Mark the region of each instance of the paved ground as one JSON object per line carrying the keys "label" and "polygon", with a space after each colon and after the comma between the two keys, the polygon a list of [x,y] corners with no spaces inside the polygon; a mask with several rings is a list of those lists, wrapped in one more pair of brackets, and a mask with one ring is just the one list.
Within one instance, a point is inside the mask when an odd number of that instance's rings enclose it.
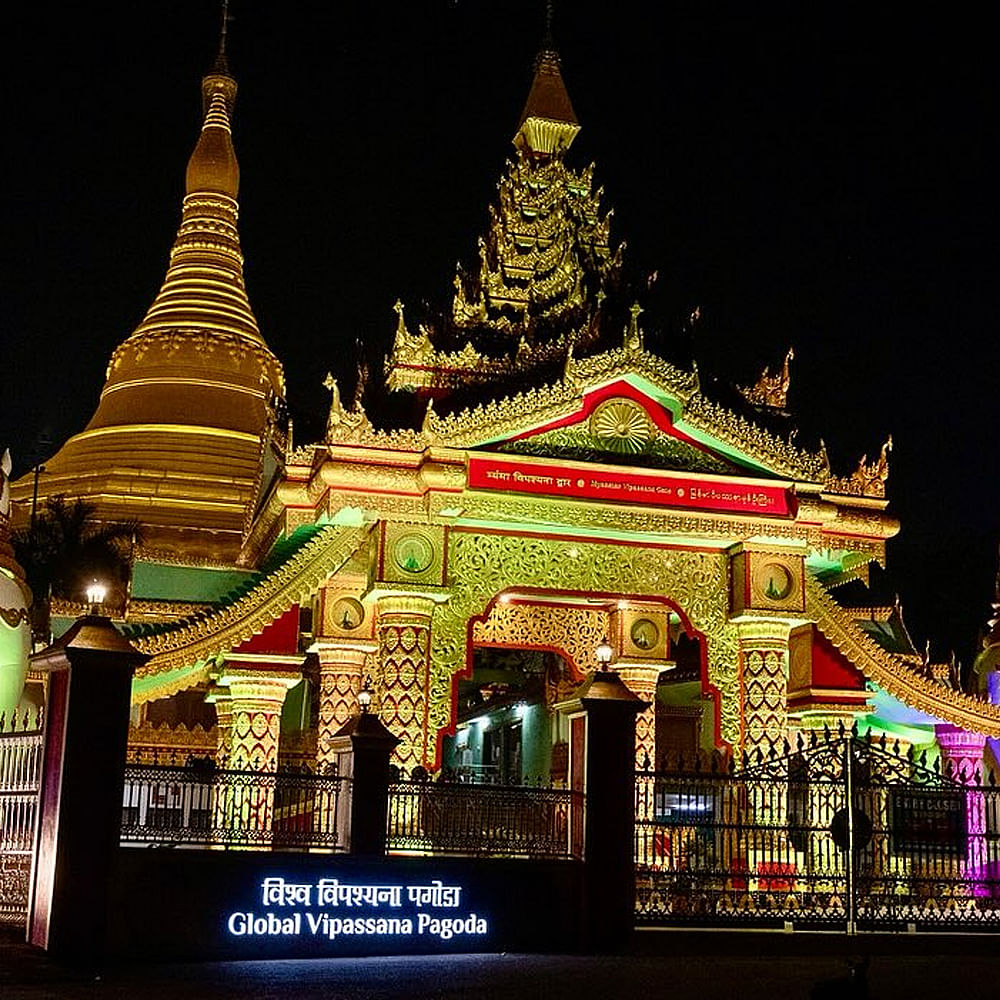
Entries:
{"label": "paved ground", "polygon": [[[646,953],[622,957],[536,956],[489,954],[449,957],[210,963],[121,967],[102,970],[100,978],[60,967],[19,942],[18,936],[0,929],[0,999],[5,1000],[136,1000],[197,1000],[215,998],[250,1000],[459,1000],[588,1000],[592,997],[643,1000],[689,997],[699,1000],[807,1000],[815,982],[844,974],[844,954],[862,954],[862,939],[872,957],[869,978],[871,1000],[918,1000],[941,997],[963,1000],[997,1000],[1000,994],[1000,938],[854,939],[749,934],[641,935],[636,949]],[[838,990],[839,1000],[850,997]]]}

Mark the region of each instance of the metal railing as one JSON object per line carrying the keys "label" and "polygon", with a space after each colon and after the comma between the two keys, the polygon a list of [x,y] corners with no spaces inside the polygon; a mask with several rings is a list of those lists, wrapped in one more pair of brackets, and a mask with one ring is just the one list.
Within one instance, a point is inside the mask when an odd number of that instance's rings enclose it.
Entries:
{"label": "metal railing", "polygon": [[28,887],[34,844],[43,748],[43,735],[40,716],[36,719],[22,718],[20,728],[15,727],[17,719],[3,727],[11,731],[0,731],[0,923],[23,924],[27,913]]}
{"label": "metal railing", "polygon": [[638,922],[716,926],[794,926],[856,930],[1000,929],[1000,790],[988,775],[939,766],[853,733],[839,732],[750,762],[678,767],[636,774],[636,914]]}
{"label": "metal railing", "polygon": [[387,851],[505,857],[527,857],[559,859],[580,857],[584,794],[566,788],[500,785],[421,780],[399,780],[389,786],[387,829]]}
{"label": "metal railing", "polygon": [[122,844],[272,849],[345,851],[350,803],[350,781],[340,775],[218,769],[209,760],[184,766],[130,764],[126,766],[121,837]]}

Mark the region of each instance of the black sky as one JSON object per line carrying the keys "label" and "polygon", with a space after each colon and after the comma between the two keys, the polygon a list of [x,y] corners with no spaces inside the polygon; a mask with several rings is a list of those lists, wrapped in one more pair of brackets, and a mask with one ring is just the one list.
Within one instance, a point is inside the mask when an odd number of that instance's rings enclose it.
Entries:
{"label": "black sky", "polygon": [[[584,5],[562,0],[555,25],[565,78],[583,129],[572,153],[578,166],[593,159],[630,266],[661,274],[657,309],[643,316],[647,331],[670,333],[695,304],[704,314],[695,349],[701,368],[745,384],[795,344],[791,407],[801,419],[803,442],[824,436],[836,469],[844,474],[892,433],[891,509],[904,523],[888,557],[914,638],[969,658],[992,595],[1000,526],[997,513],[995,252],[997,79],[988,28],[959,5],[924,16],[911,7],[890,12],[867,5],[613,3]],[[283,362],[300,427],[324,416],[326,371],[352,379],[355,339],[379,358],[394,330],[393,303],[448,295],[455,261],[471,257],[528,88],[542,20],[537,0],[419,0],[373,3],[237,3],[230,38],[230,64],[240,84],[234,135],[242,169],[241,226],[248,290],[266,340]],[[9,23],[5,64],[4,300],[0,432],[23,470],[41,432],[57,443],[84,427],[95,406],[110,353],[140,320],[162,278],[179,217],[184,167],[200,123],[199,79],[213,59],[218,13],[215,1],[119,2],[24,10]]]}

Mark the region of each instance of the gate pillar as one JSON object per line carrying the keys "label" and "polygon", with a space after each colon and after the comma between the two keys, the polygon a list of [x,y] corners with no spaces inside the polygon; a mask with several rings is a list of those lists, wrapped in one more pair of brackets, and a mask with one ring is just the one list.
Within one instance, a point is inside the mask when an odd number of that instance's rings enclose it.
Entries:
{"label": "gate pillar", "polygon": [[765,753],[773,746],[777,751],[787,735],[787,666],[790,625],[788,621],[773,619],[740,620],[738,627],[740,649],[741,705],[742,714],[741,749],[748,752],[759,749]]}
{"label": "gate pillar", "polygon": [[980,886],[978,890],[976,880],[987,877],[986,820],[986,807],[985,796],[980,787],[983,782],[983,753],[987,739],[984,734],[968,732],[950,724],[936,724],[935,733],[945,765],[944,772],[968,787],[965,797],[967,844],[965,867],[966,878],[972,881],[972,893],[989,892]]}
{"label": "gate pillar", "polygon": [[131,646],[106,617],[91,614],[77,620],[61,638],[31,659],[32,666],[49,674],[49,700],[45,730],[38,828],[28,924],[28,941],[65,959],[97,966],[103,954],[109,889],[120,839],[126,754],[133,672],[147,657]]}

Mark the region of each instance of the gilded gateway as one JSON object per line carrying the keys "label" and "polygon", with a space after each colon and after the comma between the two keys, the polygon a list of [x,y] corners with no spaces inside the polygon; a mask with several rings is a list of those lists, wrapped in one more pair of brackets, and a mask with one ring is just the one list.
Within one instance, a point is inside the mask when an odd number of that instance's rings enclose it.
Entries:
{"label": "gilded gateway", "polygon": [[[772,429],[785,420],[792,354],[752,385],[714,399],[694,370],[675,366],[646,348],[641,307],[626,290],[624,256],[590,167],[572,166],[571,150],[579,127],[553,47],[544,45],[474,263],[459,268],[447,303],[422,311],[396,303],[396,337],[379,379],[362,370],[349,402],[335,380],[324,439],[297,447],[289,440],[281,364],[264,342],[244,288],[237,221],[239,173],[230,130],[237,87],[223,56],[203,82],[204,124],[188,166],[181,222],[162,287],[143,321],[112,355],[100,404],[88,427],[10,491],[23,519],[32,500],[63,494],[90,498],[105,523],[135,518],[146,527],[127,589],[109,605],[149,661],[136,673],[132,749],[145,757],[207,755],[273,770],[282,762],[323,767],[332,759],[331,738],[355,711],[363,687],[399,742],[397,762],[466,779],[568,780],[567,725],[557,708],[594,667],[595,649],[607,638],[612,666],[649,705],[639,720],[636,751],[639,762],[679,750],[767,750],[806,730],[853,719],[905,745],[933,748],[944,731],[1000,737],[1000,708],[968,693],[912,649],[897,607],[873,607],[863,585],[899,525],[886,513],[889,441],[878,458],[843,476],[831,471],[824,448],[805,450]],[[56,606],[56,623],[80,609]]]}

